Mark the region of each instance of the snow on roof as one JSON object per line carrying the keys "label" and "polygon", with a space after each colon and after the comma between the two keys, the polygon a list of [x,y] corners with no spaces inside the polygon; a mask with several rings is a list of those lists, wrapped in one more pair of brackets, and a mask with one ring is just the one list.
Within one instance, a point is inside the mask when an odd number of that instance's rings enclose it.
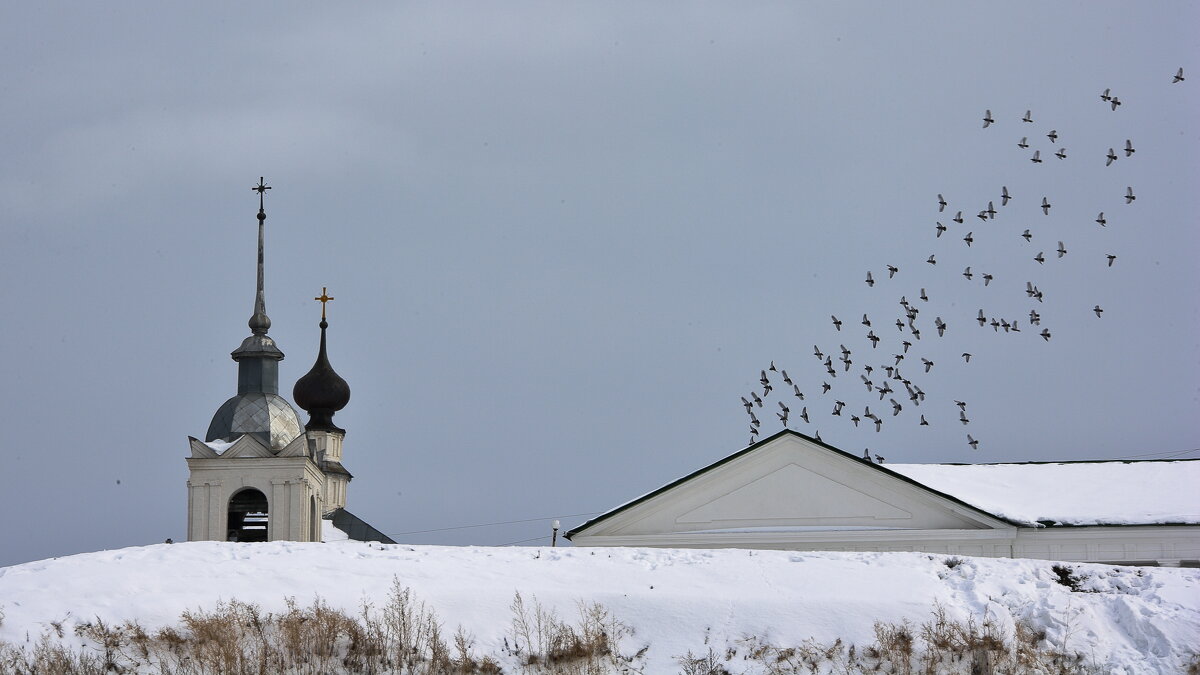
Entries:
{"label": "snow on roof", "polygon": [[1200,524],[1200,460],[1173,460],[998,464],[885,464],[886,468],[989,513],[1023,524],[1097,525]]}

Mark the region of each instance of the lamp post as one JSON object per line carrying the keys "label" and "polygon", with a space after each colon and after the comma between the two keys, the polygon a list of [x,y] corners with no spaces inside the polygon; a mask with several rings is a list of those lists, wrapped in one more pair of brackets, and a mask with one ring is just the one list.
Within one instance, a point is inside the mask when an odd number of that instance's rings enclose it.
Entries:
{"label": "lamp post", "polygon": [[557,536],[560,526],[560,521],[556,519],[552,521],[552,547],[556,547]]}

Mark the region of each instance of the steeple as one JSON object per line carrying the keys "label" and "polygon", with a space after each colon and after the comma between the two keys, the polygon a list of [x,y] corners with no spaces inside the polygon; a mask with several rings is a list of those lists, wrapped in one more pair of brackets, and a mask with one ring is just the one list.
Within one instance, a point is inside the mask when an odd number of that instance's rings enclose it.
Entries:
{"label": "steeple", "polygon": [[247,323],[252,332],[230,356],[239,364],[238,394],[261,393],[278,394],[278,362],[284,358],[284,354],[277,347],[273,339],[267,335],[271,322],[265,311],[264,278],[264,228],[266,217],[264,206],[264,192],[271,189],[260,176],[260,183],[251,189],[260,195],[260,207],[257,214],[258,229],[257,283],[253,314]]}
{"label": "steeple", "polygon": [[298,415],[287,401],[278,395],[278,363],[285,357],[267,332],[271,324],[265,309],[264,286],[264,229],[266,217],[264,206],[264,191],[271,189],[260,176],[259,184],[251,189],[259,193],[260,207],[257,214],[258,228],[257,282],[253,313],[248,323],[251,333],[230,356],[238,365],[238,380],[237,395],[225,402],[213,417],[206,437],[207,441],[234,441],[243,434],[253,434],[275,453],[301,433]]}
{"label": "steeple", "polygon": [[346,405],[350,398],[350,390],[348,384],[333,369],[327,358],[326,339],[326,332],[328,325],[326,318],[326,303],[334,298],[327,295],[327,288],[322,288],[322,296],[314,298],[322,303],[322,317],[319,325],[321,332],[319,351],[316,361],[310,371],[297,381],[293,390],[293,398],[299,406],[310,414],[310,419],[305,428],[310,431],[316,430],[344,432],[332,423],[332,416]]}

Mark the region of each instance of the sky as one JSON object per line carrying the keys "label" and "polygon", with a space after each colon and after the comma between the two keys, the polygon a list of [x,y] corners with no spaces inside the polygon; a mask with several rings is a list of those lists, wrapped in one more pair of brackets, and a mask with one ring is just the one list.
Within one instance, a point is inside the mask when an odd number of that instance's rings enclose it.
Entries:
{"label": "sky", "polygon": [[[354,475],[346,507],[400,542],[455,544],[548,543],[553,518],[566,529],[749,445],[753,437],[740,397],[762,392],[758,376],[774,360],[807,395],[803,403],[770,371],[773,391],[755,411],[762,438],[780,429],[778,401],[790,406],[789,426],[854,454],[867,450],[898,463],[1200,457],[1198,267],[1200,65],[1192,31],[1200,15],[1194,3],[838,3],[517,3],[493,4],[231,4],[178,8],[25,2],[0,9],[0,284],[4,298],[0,410],[8,435],[0,489],[0,564],[186,537],[187,436],[203,436],[217,407],[236,392],[236,364],[227,356],[247,336],[255,285],[257,179],[266,177],[266,307],[281,350],[280,388],[285,397],[316,356],[321,287],[329,288],[329,359],[353,391],[335,422],[347,430],[344,463]],[[882,401],[859,377],[880,386],[904,339],[914,343],[900,369],[927,397],[917,408],[899,381]],[[902,295],[918,310],[919,341],[896,325]],[[1020,325],[1016,334],[974,323],[979,312]],[[813,354],[814,346],[835,359],[836,379]],[[884,422],[852,425],[868,405]],[[1099,97],[1106,88],[1122,102],[1117,111]],[[1025,295],[1027,281],[1043,291],[1042,303]],[[995,219],[975,217],[993,201]]]}

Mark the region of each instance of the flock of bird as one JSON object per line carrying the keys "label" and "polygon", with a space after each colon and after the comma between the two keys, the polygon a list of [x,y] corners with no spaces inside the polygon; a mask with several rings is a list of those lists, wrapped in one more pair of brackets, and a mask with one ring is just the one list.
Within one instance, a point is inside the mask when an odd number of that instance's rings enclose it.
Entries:
{"label": "flock of bird", "polygon": [[[757,442],[763,422],[757,414],[770,409],[784,428],[791,428],[793,418],[814,427],[813,438],[822,441],[815,417],[821,413],[859,428],[864,422],[880,433],[884,425],[905,415],[921,427],[931,423],[919,409],[927,397],[921,382],[936,367],[933,341],[960,327],[935,315],[930,323],[921,306],[929,307],[930,293],[922,286],[912,302],[903,294],[898,299],[898,316],[872,319],[867,313],[857,322],[834,315],[829,318],[836,333],[856,331],[866,340],[857,352],[843,344],[854,340],[848,337],[834,349],[814,344],[812,356],[824,372],[820,382],[801,383],[773,361],[759,372],[759,388],[739,399],[749,418],[750,443]],[[1033,281],[1025,281],[1026,301],[1032,303],[1027,315],[1016,317],[996,315],[980,308],[972,318],[979,328],[990,326],[995,333],[1022,334],[1021,322],[1028,322],[1029,334],[1049,343],[1053,335],[1039,310],[1046,295]],[[975,214],[981,226],[991,228],[998,215],[1014,200],[1028,199],[1048,218],[1054,206],[1049,195],[1016,195],[1003,184],[994,198]],[[878,394],[875,412],[868,406],[850,408],[842,394],[846,382],[861,382],[869,395]],[[955,209],[949,225],[937,219],[933,239],[942,247],[952,227],[967,225],[963,210]],[[1123,151],[1111,146],[1103,156],[1105,166],[1132,158],[1137,151],[1132,139],[1125,139]],[[900,264],[887,264],[885,278],[867,270],[864,281],[870,289],[903,274]],[[990,286],[996,277],[992,270],[973,270],[970,264],[960,274],[970,283],[978,276],[984,288]],[[1067,148],[1059,144],[1060,134],[1054,128],[1045,134],[1058,161],[1067,160]],[[1101,103],[1116,113],[1123,102],[1109,88],[1100,93]],[[961,428],[970,428],[967,401],[953,400]],[[1062,260],[1070,252],[1063,240],[1056,240],[1053,261]],[[937,194],[937,214],[949,214],[950,202],[942,194]],[[1000,125],[989,109],[982,118],[984,130]],[[1118,255],[1109,252],[1096,265],[1112,269]],[[1036,226],[1017,234],[1027,245],[1034,242]],[[972,229],[960,238],[968,250],[977,242]],[[1138,199],[1132,186],[1126,187],[1123,197],[1126,206]],[[964,429],[966,445],[978,450],[980,441]],[[1040,266],[1048,263],[1045,249],[1030,256]],[[882,463],[885,458],[866,449],[862,459]],[[1027,110],[1017,125],[1035,124],[1032,110]],[[1043,162],[1040,149],[1035,148],[1028,160],[1035,165]],[[1031,146],[1028,134],[1015,143],[1020,150],[1028,150]],[[1102,229],[1109,224],[1103,210],[1094,221]],[[767,400],[778,387],[777,408],[767,407]],[[924,264],[938,266],[938,251],[925,258]],[[1098,302],[1090,311],[1101,319],[1105,310]],[[974,354],[964,350],[959,358],[969,365]],[[1171,81],[1176,84],[1185,80],[1182,67]]]}

